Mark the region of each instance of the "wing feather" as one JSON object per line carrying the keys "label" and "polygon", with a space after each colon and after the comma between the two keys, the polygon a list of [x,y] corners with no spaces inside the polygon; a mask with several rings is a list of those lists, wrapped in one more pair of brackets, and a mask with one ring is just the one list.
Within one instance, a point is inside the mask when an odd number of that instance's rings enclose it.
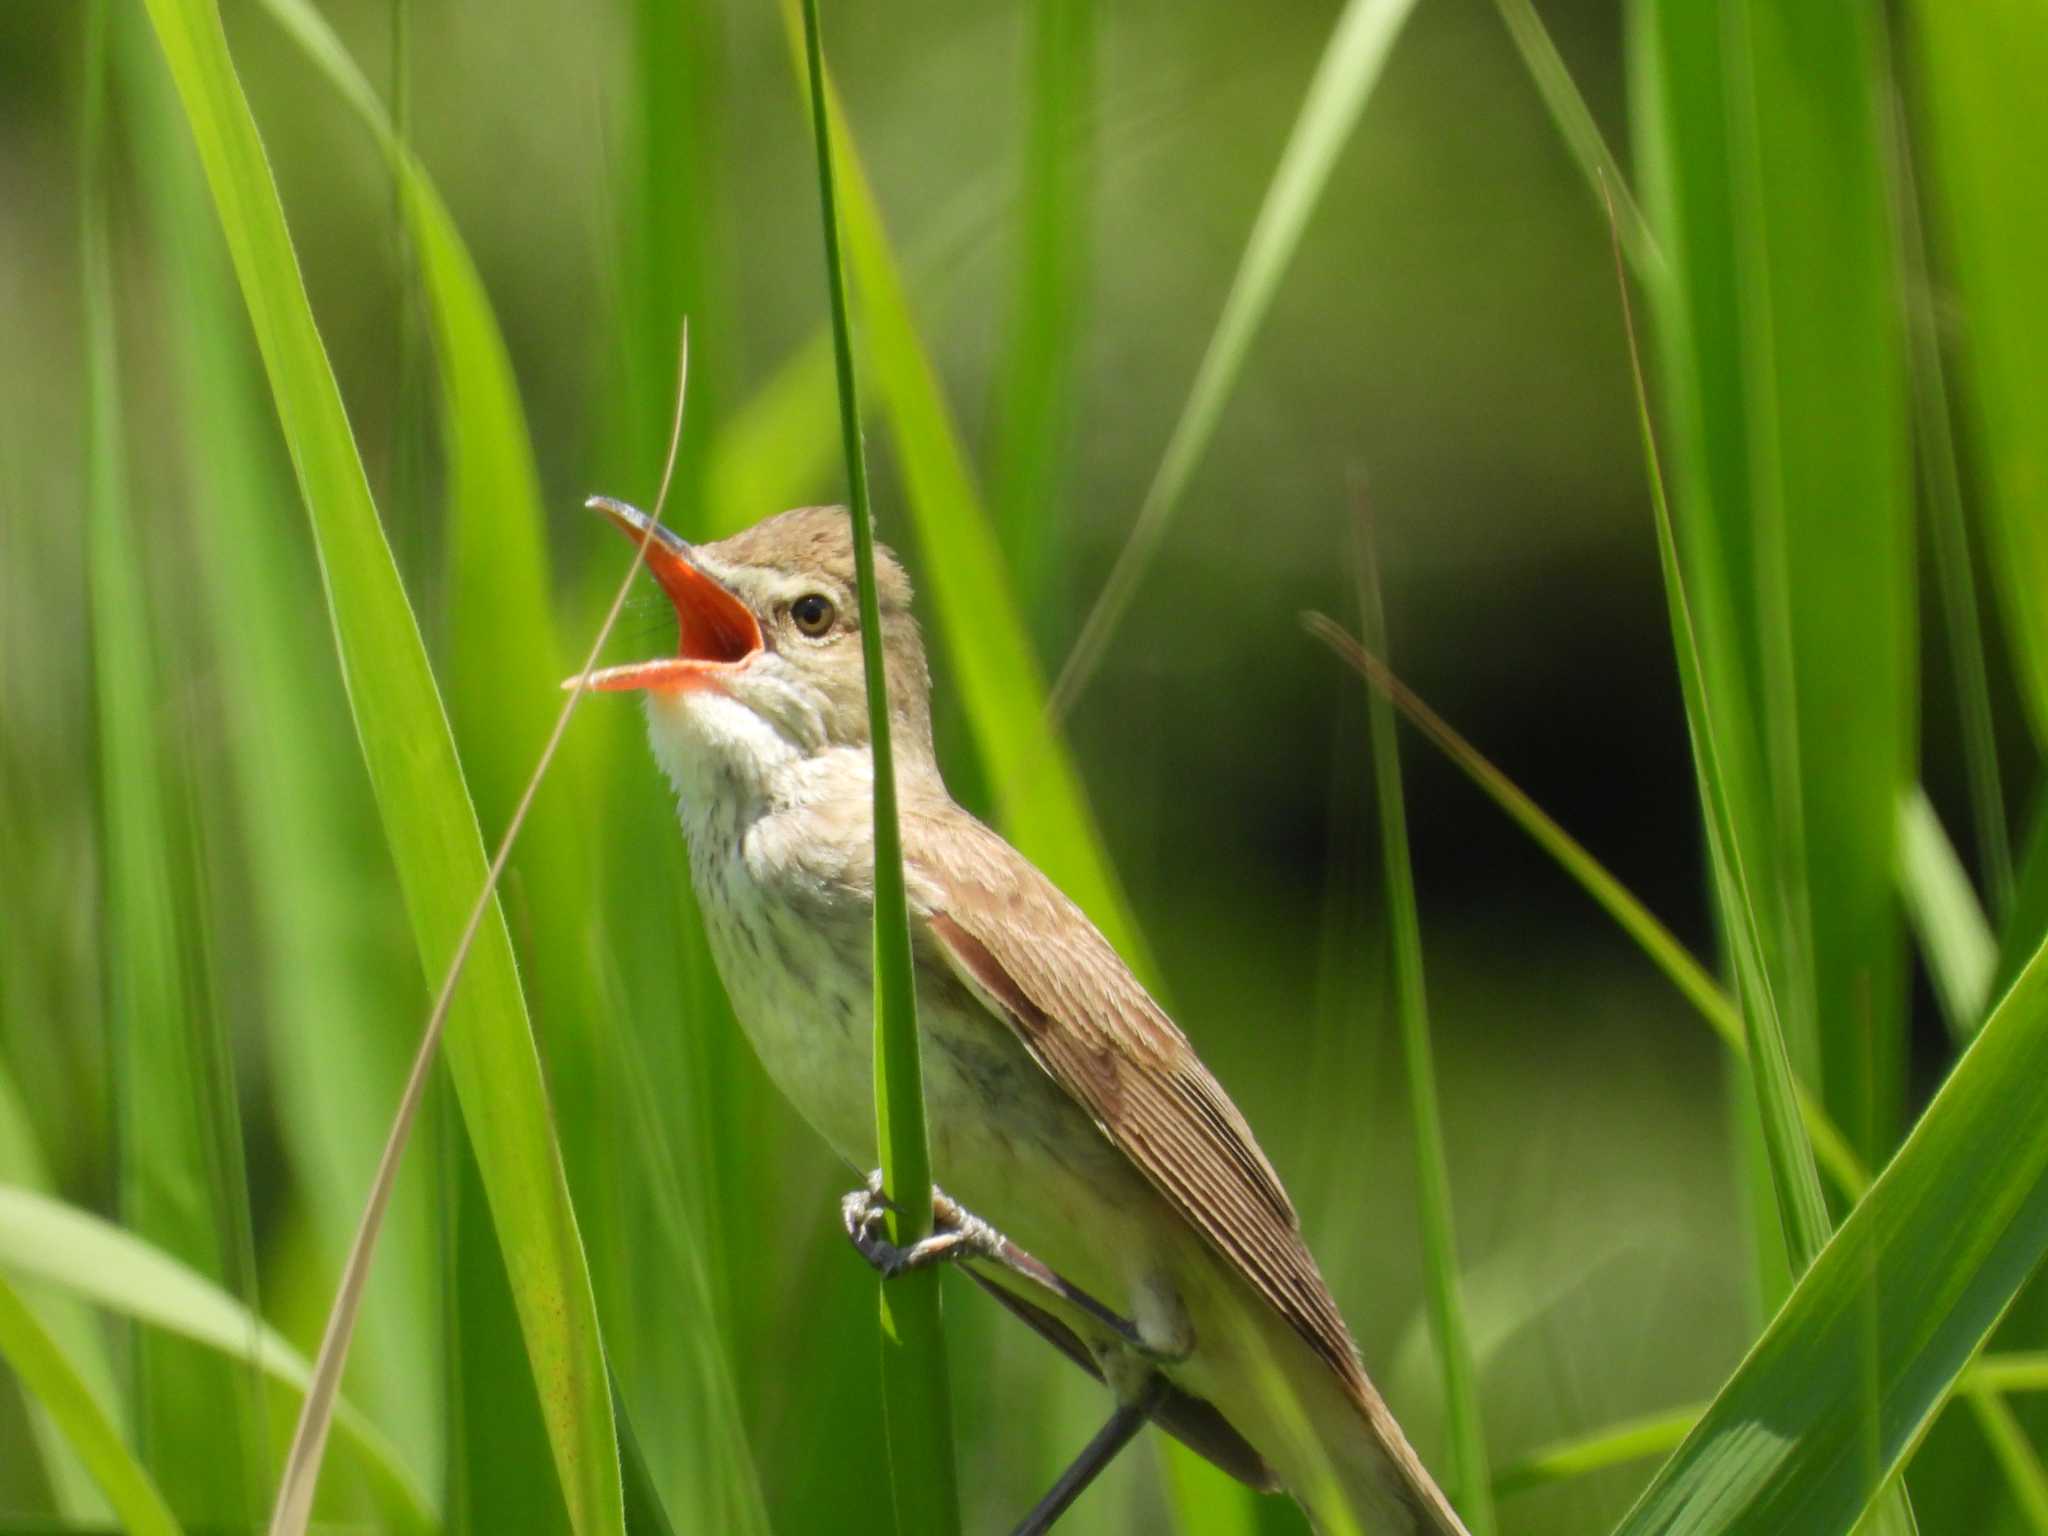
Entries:
{"label": "wing feather", "polygon": [[1362,1404],[1370,1394],[1352,1339],[1301,1238],[1295,1210],[1243,1117],[1180,1032],[1080,910],[994,833],[949,805],[943,815],[905,810],[905,855],[928,938],[958,975],[1013,1028],[1041,1066],[1088,1111],[1099,1127],[1225,1261],[1294,1328]]}

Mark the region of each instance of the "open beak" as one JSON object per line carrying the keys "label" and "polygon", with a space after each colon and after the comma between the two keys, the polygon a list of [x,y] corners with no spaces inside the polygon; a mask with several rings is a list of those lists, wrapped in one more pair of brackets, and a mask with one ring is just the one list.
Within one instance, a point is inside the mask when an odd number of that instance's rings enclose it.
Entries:
{"label": "open beak", "polygon": [[675,607],[679,626],[679,655],[602,669],[589,675],[587,686],[599,691],[678,690],[720,686],[720,674],[741,664],[764,647],[759,626],[748,607],[696,563],[688,543],[635,508],[607,497],[592,497],[585,505],[605,515],[636,545],[645,539],[645,562]]}

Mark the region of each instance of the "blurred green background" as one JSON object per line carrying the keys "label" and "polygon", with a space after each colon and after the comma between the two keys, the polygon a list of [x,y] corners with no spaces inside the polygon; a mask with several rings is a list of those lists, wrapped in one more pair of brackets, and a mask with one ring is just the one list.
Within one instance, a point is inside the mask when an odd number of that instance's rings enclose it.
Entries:
{"label": "blurred green background", "polygon": [[[1428,0],[1404,29],[1252,346],[1162,552],[1068,727],[1074,759],[1172,1009],[1280,1167],[1372,1373],[1433,1467],[1444,1460],[1442,1388],[1425,1321],[1411,1135],[1391,1005],[1362,685],[1299,628],[1304,608],[1354,624],[1353,508],[1370,506],[1399,671],[1704,955],[1714,952],[1699,826],[1604,216],[1488,0]],[[105,114],[93,112],[87,6],[16,0],[0,13],[0,1169],[181,1252],[310,1354],[429,993],[349,720],[307,521],[161,53],[139,6],[110,7]],[[500,324],[531,434],[559,643],[506,606],[496,548],[454,530],[432,319],[391,165],[333,84],[256,4],[228,4],[225,21],[386,532],[452,713],[486,837],[492,840],[627,554],[582,498],[651,499],[667,428],[675,324],[690,315],[692,380],[674,525],[694,536],[843,492],[828,382],[813,150],[780,16],[770,5],[330,2],[321,9],[439,188]],[[826,7],[832,64],[938,377],[999,522],[1042,669],[1056,673],[1127,534],[1188,390],[1336,11],[1328,5],[910,4]],[[613,1366],[677,1529],[887,1530],[870,1276],[838,1237],[834,1199],[849,1177],[765,1085],[701,969],[667,797],[629,703],[593,697],[576,719],[552,837],[515,858],[505,900]],[[1764,1318],[1723,1054],[1679,997],[1562,873],[1437,756],[1414,747],[1407,782],[1444,1127],[1489,1451],[1496,1470],[1550,1441],[1710,1398]],[[444,1089],[413,1145],[348,1384],[453,1529],[550,1530],[566,1523],[474,1167]],[[79,1317],[178,1513],[201,1526],[260,1522],[295,1399],[265,1396],[251,1371]],[[946,1282],[969,1529],[1005,1529],[1094,1425],[1101,1394],[963,1283]],[[1555,0],[1541,14],[1606,140],[1628,159],[1619,7]],[[92,1519],[91,1494],[52,1468],[27,1399],[0,1380],[0,1520]],[[1580,1532],[1611,1524],[1649,1473],[1646,1461],[1503,1497],[1504,1530]],[[1070,1519],[1075,1531],[1174,1530],[1175,1472],[1151,1453],[1126,1458]],[[1971,819],[1948,688],[1927,685],[1920,774],[1952,827]],[[893,438],[873,427],[877,518],[927,593],[946,576],[920,547]],[[1049,54],[1066,61],[1055,224],[1033,229],[1031,144]],[[2029,803],[2036,767],[1997,646],[1990,689],[2013,805]],[[940,645],[941,745],[964,800],[990,793]],[[1916,1107],[1946,1059],[1932,996],[1916,981],[1907,1031]],[[388,1521],[345,1448],[331,1453],[323,1517]],[[644,582],[606,658],[666,649],[673,620]],[[1300,1530],[1287,1506],[1219,1504],[1218,1529]],[[1051,316],[1019,308],[1037,237],[1054,247]],[[103,220],[110,307],[95,330],[89,234]],[[111,462],[126,470],[113,527],[87,514]],[[169,1390],[220,1406],[203,1424],[162,1422]],[[1038,403],[1020,379],[1020,330],[1045,343]],[[104,573],[102,536],[128,557],[131,590]]]}

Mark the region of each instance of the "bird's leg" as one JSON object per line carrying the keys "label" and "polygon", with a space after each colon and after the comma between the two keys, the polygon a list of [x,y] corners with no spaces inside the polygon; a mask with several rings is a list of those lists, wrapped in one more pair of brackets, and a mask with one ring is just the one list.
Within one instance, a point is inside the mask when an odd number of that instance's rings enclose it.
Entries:
{"label": "bird's leg", "polygon": [[1143,1336],[1137,1325],[1073,1284],[934,1186],[933,1192],[935,1231],[907,1248],[890,1243],[883,1232],[884,1217],[892,1202],[882,1193],[879,1169],[864,1184],[841,1199],[842,1224],[854,1246],[884,1279],[938,1262],[978,1259],[997,1264],[1081,1312],[1110,1333],[1118,1343],[1151,1362],[1174,1363],[1185,1356],[1186,1349],[1164,1348]]}
{"label": "bird's leg", "polygon": [[1153,1372],[1135,1399],[1122,1403],[1041,1500],[1016,1527],[1013,1536],[1041,1536],[1142,1429],[1169,1389],[1165,1378]]}

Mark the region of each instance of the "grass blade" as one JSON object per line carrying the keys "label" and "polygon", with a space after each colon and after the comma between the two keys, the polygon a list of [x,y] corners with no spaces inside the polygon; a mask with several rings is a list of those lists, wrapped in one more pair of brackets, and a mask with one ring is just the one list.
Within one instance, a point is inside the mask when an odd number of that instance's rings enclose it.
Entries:
{"label": "grass blade", "polygon": [[1901,804],[1899,883],[1907,910],[1919,939],[1919,946],[1952,1037],[1961,1045],[1973,1034],[1989,1003],[1997,961],[1997,942],[1958,857],[1924,791],[1917,788]]}
{"label": "grass blade", "polygon": [[178,1536],[180,1526],[147,1472],[131,1457],[114,1427],[76,1369],[9,1282],[0,1277],[0,1352],[27,1390],[69,1437],[70,1443],[97,1480],[124,1527],[132,1536]]}
{"label": "grass blade", "polygon": [[1089,258],[1089,228],[1095,165],[1092,96],[1097,25],[1095,0],[1036,0],[1030,55],[1020,251],[997,401],[991,483],[996,488],[994,509],[1009,565],[1028,608],[1044,595],[1058,529],[1061,483],[1074,407],[1073,364],[1083,327]]}
{"label": "grass blade", "polygon": [[1181,497],[1207,447],[1257,331],[1326,186],[1337,158],[1370,97],[1415,0],[1349,0],[1326,46],[1268,188],[1194,382],[1134,521],[1131,534],[1084,623],[1054,686],[1050,706],[1055,719],[1064,717],[1094,674],[1145,573],[1161,546]]}
{"label": "grass blade", "polygon": [[1496,0],[1496,8],[1565,144],[1578,165],[1598,205],[1611,202],[1631,269],[1645,282],[1660,280],[1664,274],[1663,257],[1609,147],[1531,0]]}
{"label": "grass blade", "polygon": [[1501,1468],[1493,1480],[1495,1496],[1504,1499],[1515,1494],[1580,1477],[1640,1459],[1665,1454],[1676,1448],[1701,1417],[1705,1405],[1695,1405],[1649,1414],[1536,1449]]}
{"label": "grass blade", "polygon": [[[847,258],[858,287],[870,361],[884,404],[920,540],[930,561],[948,578],[932,593],[942,634],[1004,832],[1073,898],[1143,977],[1157,976],[1090,812],[1078,773],[1055,727],[1027,705],[1047,694],[991,521],[979,497],[962,443],[915,325],[905,285],[829,76],[826,82]],[[784,6],[796,41],[793,8]]]}
{"label": "grass blade", "polygon": [[[830,112],[827,105],[817,0],[803,0],[804,38],[843,443],[847,472],[873,768],[875,1101],[884,1190],[895,1195],[888,1217],[890,1241],[906,1248],[930,1234],[932,1223],[930,1151],[925,1119],[915,990],[875,564],[873,529],[842,254]],[[943,1536],[960,1528],[959,1495],[936,1269],[912,1272],[880,1285],[883,1393],[898,1529]]]}
{"label": "grass blade", "polygon": [[[1701,1531],[1796,1531],[1811,1536],[1847,1531],[1912,1449],[2048,1246],[2048,954],[2038,953],[1991,1016],[1898,1153],[1796,1286],[1785,1306],[1673,1459],[1663,1467],[1620,1529],[1624,1536]],[[1877,1444],[1870,1456],[1866,1370],[1875,1365]]]}
{"label": "grass blade", "polygon": [[[482,847],[441,706],[312,316],[273,183],[213,5],[204,0],[152,0],[149,9],[197,140],[315,531],[350,702],[425,966],[438,973],[466,925],[465,914],[484,882]],[[470,979],[450,1030],[449,1061],[487,1184],[571,1517],[584,1536],[621,1531],[617,1454],[590,1284],[547,1117],[544,1088],[502,917],[491,905]]]}
{"label": "grass blade", "polygon": [[[274,1381],[302,1395],[311,1376],[307,1362],[256,1314],[208,1279],[161,1250],[87,1212],[29,1190],[0,1186],[0,1269],[76,1297],[258,1369]],[[364,1416],[343,1399],[335,1419],[342,1437],[365,1472],[381,1518],[393,1531],[422,1534],[439,1526],[423,1490],[396,1447]]]}
{"label": "grass blade", "polygon": [[[107,994],[121,1154],[120,1201],[128,1224],[216,1278],[230,1273],[241,1250],[229,1234],[246,1231],[246,1192],[227,1041],[190,960],[204,948],[186,899],[192,886],[178,854],[191,846],[191,828],[179,820],[175,746],[161,732],[169,689],[155,663],[178,642],[154,612],[145,576],[146,545],[129,496],[109,237],[106,91],[112,49],[107,8],[97,3],[90,11],[82,249],[85,272],[89,443],[86,469],[95,686],[101,745]],[[210,1522],[250,1521],[260,1503],[260,1438],[250,1395],[223,1362],[180,1342],[143,1337],[135,1342],[137,1442],[173,1505],[188,1519]],[[194,1402],[214,1403],[216,1412],[202,1419],[190,1412]]]}
{"label": "grass blade", "polygon": [[[1391,962],[1413,1126],[1428,1315],[1442,1370],[1450,1456],[1459,1512],[1474,1536],[1489,1536],[1497,1528],[1473,1351],[1466,1324],[1452,1206],[1427,1009],[1420,924],[1410,856],[1395,719],[1384,693],[1374,690],[1370,697],[1373,771],[1383,854]],[[1387,645],[1379,581],[1369,521],[1361,509],[1358,538],[1360,607],[1366,646],[1382,653]]]}
{"label": "grass blade", "polygon": [[[1617,924],[1667,978],[1737,1058],[1745,1058],[1748,1048],[1742,1014],[1716,981],[1659,919],[1598,860],[1407,686],[1385,664],[1324,615],[1305,615],[1305,627],[1371,684],[1534,840]],[[1819,1104],[1802,1084],[1797,1087],[1799,1110],[1818,1163],[1840,1193],[1853,1203],[1867,1189],[1870,1175]]]}
{"label": "grass blade", "polygon": [[2044,305],[2043,255],[2048,251],[2048,186],[2025,169],[2037,163],[2048,133],[2026,84],[2048,66],[2048,33],[2032,0],[1987,0],[1963,7],[1919,0],[1908,8],[1918,98],[1924,105],[1936,235],[1967,317],[1956,370],[1984,502],[1987,530],[2018,681],[2038,744],[2048,744],[2048,477],[2041,472],[2043,443],[2048,441],[2048,305]]}

